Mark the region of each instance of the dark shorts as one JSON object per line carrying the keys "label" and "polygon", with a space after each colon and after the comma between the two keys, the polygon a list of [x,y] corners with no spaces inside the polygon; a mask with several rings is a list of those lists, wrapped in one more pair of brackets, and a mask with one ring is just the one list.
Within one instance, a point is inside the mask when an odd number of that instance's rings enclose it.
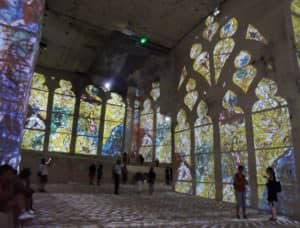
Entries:
{"label": "dark shorts", "polygon": [[236,198],[237,206],[240,207],[246,207],[246,192],[236,192]]}
{"label": "dark shorts", "polygon": [[48,176],[46,175],[41,175],[40,178],[40,182],[43,183],[47,183],[48,181]]}

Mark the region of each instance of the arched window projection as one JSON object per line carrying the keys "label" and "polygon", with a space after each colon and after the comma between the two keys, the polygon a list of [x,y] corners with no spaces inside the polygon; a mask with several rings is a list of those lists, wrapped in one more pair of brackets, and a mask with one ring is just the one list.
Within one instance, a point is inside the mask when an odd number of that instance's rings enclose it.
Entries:
{"label": "arched window projection", "polygon": [[155,158],[158,159],[160,163],[171,163],[171,154],[172,150],[171,139],[171,118],[161,114],[160,112],[160,108],[158,108],[156,112],[156,131],[155,152]]}
{"label": "arched window projection", "polygon": [[291,5],[292,19],[293,26],[294,32],[294,36],[295,44],[296,54],[298,62],[298,65],[300,65],[300,0],[293,0]]}
{"label": "arched window projection", "polygon": [[277,91],[277,86],[275,82],[269,79],[262,79],[255,90],[256,95],[259,100],[253,105],[252,112],[253,112],[252,117],[254,136],[254,140],[257,168],[257,178],[259,202],[259,206],[262,208],[267,208],[266,190],[264,185],[266,181],[263,177],[265,175],[265,171],[268,166],[272,166],[275,170],[283,186],[283,191],[280,195],[281,208],[285,210],[285,204],[290,203],[293,197],[289,191],[293,188],[293,184],[296,175],[294,153],[291,136],[291,129],[289,112],[286,100],[276,95]]}
{"label": "arched window projection", "polygon": [[75,153],[80,154],[93,155],[97,155],[99,136],[99,128],[101,115],[102,101],[99,95],[99,89],[92,85],[86,87],[84,92],[81,97],[80,101],[80,105],[77,130],[76,146]]}
{"label": "arched window projection", "polygon": [[183,193],[192,194],[193,192],[192,187],[192,183],[191,160],[191,135],[190,126],[187,120],[185,111],[181,109],[177,115],[177,125],[175,129],[175,156],[176,176],[175,191]]}
{"label": "arched window projection", "polygon": [[242,109],[236,105],[238,101],[236,94],[229,90],[224,96],[222,104],[224,109],[220,116],[219,122],[220,130],[221,149],[222,171],[223,195],[223,201],[234,202],[235,200],[233,185],[233,177],[239,165],[244,165],[247,171],[248,163],[248,158],[245,125],[244,113]]}
{"label": "arched window projection", "polygon": [[32,79],[32,83],[30,95],[29,99],[29,103],[27,117],[22,144],[22,149],[40,151],[42,151],[44,146],[45,131],[46,129],[45,121],[47,116],[47,112],[48,96],[49,95],[47,86],[45,84],[45,77],[43,74],[35,73]]}
{"label": "arched window projection", "polygon": [[215,172],[214,165],[213,142],[213,127],[211,118],[207,114],[208,110],[207,105],[201,100],[197,108],[197,112],[198,118],[194,124],[195,150],[194,149],[195,157],[195,169],[196,177],[195,175],[196,183],[196,194],[201,197],[209,198],[214,199],[216,194],[215,187]]}
{"label": "arched window projection", "polygon": [[115,93],[111,93],[111,99],[108,100],[106,104],[105,121],[104,127],[103,140],[102,155],[105,156],[117,156],[121,154],[123,139],[124,124],[125,112],[125,105],[122,100],[121,96]]}
{"label": "arched window projection", "polygon": [[153,148],[154,144],[153,139],[153,130],[154,124],[153,119],[154,115],[152,107],[151,100],[150,99],[146,99],[143,104],[143,110],[141,111],[140,118],[140,134],[141,138],[140,139],[140,143],[139,154],[143,155],[145,161],[148,162],[152,162],[153,160]]}
{"label": "arched window projection", "polygon": [[49,151],[60,152],[70,152],[70,147],[72,132],[73,118],[75,103],[75,95],[72,90],[72,84],[70,81],[60,80],[59,83],[60,88],[56,89],[54,95],[51,118],[51,127],[49,145]]}

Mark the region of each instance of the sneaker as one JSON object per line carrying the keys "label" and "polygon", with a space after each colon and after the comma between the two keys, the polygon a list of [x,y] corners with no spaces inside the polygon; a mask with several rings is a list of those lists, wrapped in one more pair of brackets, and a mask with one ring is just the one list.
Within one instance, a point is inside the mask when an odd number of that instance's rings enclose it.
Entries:
{"label": "sneaker", "polygon": [[35,213],[35,211],[33,210],[29,210],[28,213],[32,215],[36,214]]}
{"label": "sneaker", "polygon": [[34,215],[32,215],[27,212],[24,212],[18,216],[19,221],[20,220],[24,220],[33,219],[34,217]]}

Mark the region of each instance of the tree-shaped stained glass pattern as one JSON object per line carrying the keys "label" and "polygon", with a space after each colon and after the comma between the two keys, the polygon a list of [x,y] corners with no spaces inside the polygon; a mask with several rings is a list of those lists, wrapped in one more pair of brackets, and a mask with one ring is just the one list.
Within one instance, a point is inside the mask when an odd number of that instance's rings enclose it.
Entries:
{"label": "tree-shaped stained glass pattern", "polygon": [[287,204],[291,203],[292,197],[291,198],[292,193],[289,192],[292,187],[296,177],[294,153],[291,136],[291,132],[290,117],[286,100],[276,95],[277,91],[277,86],[275,82],[269,79],[262,79],[258,85],[255,92],[259,100],[253,105],[252,112],[253,112],[252,117],[254,136],[254,143],[256,152],[257,174],[258,194],[260,201],[260,207],[267,208],[266,190],[264,186],[265,182],[264,178],[266,167],[271,166],[275,169],[277,176],[280,180],[283,186],[283,191],[280,195],[280,206],[283,211],[287,210]]}
{"label": "tree-shaped stained glass pattern", "polygon": [[209,18],[208,16],[205,22],[206,27],[203,32],[202,37],[208,41],[211,42],[218,30],[220,26],[218,22],[214,22],[214,18],[213,16],[209,16]]}
{"label": "tree-shaped stained glass pattern", "polygon": [[236,69],[237,69],[233,76],[233,80],[234,84],[238,86],[240,88],[246,93],[248,92],[249,87],[254,79],[257,73],[256,69],[253,65],[249,64],[251,60],[251,56],[249,52],[245,51],[241,51],[237,56],[235,59],[234,64]]}
{"label": "tree-shaped stained glass pattern", "polygon": [[235,45],[235,41],[231,38],[236,32],[238,27],[238,22],[235,18],[231,18],[220,30],[220,37],[221,39],[216,45],[213,52],[214,65],[215,79],[216,84],[220,78],[221,72],[227,60],[231,54],[233,50]]}
{"label": "tree-shaped stained glass pattern", "polygon": [[267,43],[268,45],[268,43],[264,36],[260,33],[258,29],[253,26],[254,25],[249,24],[247,29],[246,36],[246,40],[252,40],[256,41],[261,42],[266,45]]}
{"label": "tree-shaped stained glass pattern", "polygon": [[75,95],[72,89],[72,84],[70,81],[60,80],[59,84],[59,88],[55,90],[53,101],[52,111],[51,118],[51,125],[49,145],[49,151],[60,152],[70,152],[70,147],[72,132],[73,118],[75,103]]}
{"label": "tree-shaped stained glass pattern", "polygon": [[35,73],[32,79],[32,85],[29,99],[29,103],[27,116],[22,144],[22,149],[41,151],[43,150],[45,133],[46,127],[45,122],[47,114],[48,95],[49,95],[47,86],[45,84],[45,77],[43,74]]}
{"label": "tree-shaped stained glass pattern", "polygon": [[239,165],[243,165],[247,171],[248,161],[247,145],[246,136],[245,123],[244,114],[243,110],[239,107],[237,105],[238,102],[236,94],[229,90],[226,93],[223,99],[223,103],[222,104],[224,109],[220,116],[219,122],[220,132],[221,148],[222,172],[223,194],[223,201],[234,202],[235,200],[233,185],[233,177]]}
{"label": "tree-shaped stained glass pattern", "polygon": [[160,109],[158,107],[156,114],[156,130],[155,151],[155,158],[159,160],[160,163],[171,163],[171,154],[172,150],[171,141],[171,118],[164,115],[160,113]]}
{"label": "tree-shaped stained glass pattern", "polygon": [[86,86],[86,88],[80,99],[80,104],[78,122],[77,131],[76,146],[75,153],[82,154],[91,155],[95,155],[97,154],[99,138],[99,131],[101,112],[102,105],[102,101],[99,95],[99,89],[92,85]]}
{"label": "tree-shaped stained glass pattern", "polygon": [[197,101],[198,97],[198,91],[194,90],[196,89],[196,81],[194,79],[190,78],[187,83],[186,88],[187,93],[185,97],[184,98],[184,102],[187,107],[191,110],[193,109]]}
{"label": "tree-shaped stained glass pattern", "polygon": [[121,96],[115,93],[111,93],[110,95],[111,97],[106,103],[105,119],[103,136],[102,153],[103,156],[117,156],[121,154],[122,147],[123,141],[124,123],[125,113],[125,105],[123,101]]}
{"label": "tree-shaped stained glass pattern", "polygon": [[298,64],[300,67],[300,0],[293,0],[291,6],[292,17],[292,21],[294,33],[294,37],[296,53]]}
{"label": "tree-shaped stained glass pattern", "polygon": [[181,77],[180,75],[180,80],[178,84],[177,90],[179,90],[187,77],[187,71],[185,65],[182,70]]}
{"label": "tree-shaped stained glass pattern", "polygon": [[151,162],[153,161],[154,141],[153,135],[154,121],[154,113],[152,108],[152,104],[150,99],[146,99],[143,104],[143,110],[141,111],[140,120],[140,134],[141,138],[140,139],[140,143],[139,154],[141,154],[146,162]]}
{"label": "tree-shaped stained glass pattern", "polygon": [[175,129],[175,155],[176,177],[175,189],[177,192],[186,193],[192,194],[192,183],[191,160],[191,133],[189,124],[187,122],[186,115],[185,111],[181,109],[177,115],[177,125]]}
{"label": "tree-shaped stained glass pattern", "polygon": [[202,45],[198,43],[199,44],[193,44],[190,53],[190,58],[194,60],[193,65],[193,70],[201,75],[207,81],[210,86],[211,84],[211,77],[210,68],[209,57],[210,57],[208,52],[202,52]]}
{"label": "tree-shaped stained glass pattern", "polygon": [[208,111],[207,106],[203,101],[200,101],[197,108],[197,113],[198,117],[194,124],[195,150],[194,149],[195,157],[195,164],[196,194],[201,197],[209,198],[214,199],[215,197],[215,186],[214,165],[213,142],[213,127],[211,118],[207,114]]}

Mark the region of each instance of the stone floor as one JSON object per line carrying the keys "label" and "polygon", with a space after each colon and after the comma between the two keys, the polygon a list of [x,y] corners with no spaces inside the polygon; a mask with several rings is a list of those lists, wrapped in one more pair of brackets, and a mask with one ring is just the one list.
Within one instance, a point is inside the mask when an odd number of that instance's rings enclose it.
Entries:
{"label": "stone floor", "polygon": [[111,194],[112,186],[107,186],[95,187],[74,185],[65,187],[50,187],[48,188],[51,193],[35,194],[35,206],[37,213],[36,219],[24,224],[24,227],[49,227],[54,228],[67,227],[71,228],[82,227],[90,228],[103,227],[220,227],[260,227],[264,228],[269,227],[300,227],[300,222],[281,216],[277,222],[269,222],[267,214],[257,210],[249,209],[248,212],[249,219],[245,220],[238,220],[234,218],[234,209],[233,205],[179,194],[173,193],[164,187],[159,187],[154,195],[150,196],[145,192],[141,194],[137,193],[135,188],[128,186],[122,187],[120,196]]}

